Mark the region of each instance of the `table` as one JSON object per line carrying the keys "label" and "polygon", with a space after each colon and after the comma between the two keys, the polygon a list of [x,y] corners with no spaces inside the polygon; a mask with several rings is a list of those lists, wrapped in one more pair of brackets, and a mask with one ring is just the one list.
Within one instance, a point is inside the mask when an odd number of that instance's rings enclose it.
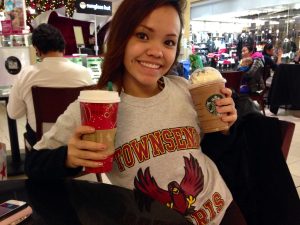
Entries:
{"label": "table", "polygon": [[12,180],[0,182],[0,203],[10,199],[14,199],[26,201],[33,208],[33,213],[26,224],[33,225],[95,225],[160,225],[189,225],[186,219],[174,210],[170,209],[156,201],[153,200],[141,193],[137,193],[131,190],[107,184],[78,180],[66,179],[68,180],[50,180],[44,181],[22,180]]}
{"label": "table", "polygon": [[[9,134],[11,149],[11,156],[7,156],[7,168],[8,176],[13,176],[17,175],[24,174],[23,161],[24,163],[24,154],[20,154],[20,150],[19,145],[17,127],[16,120],[12,119],[7,115],[8,126],[9,130]],[[5,104],[9,103],[8,102],[9,95],[0,95],[0,101],[5,101]]]}
{"label": "table", "polygon": [[280,64],[274,74],[268,97],[268,101],[270,105],[270,111],[276,115],[278,111],[278,108],[282,105],[290,105],[292,109],[300,109],[300,66],[296,64]]}

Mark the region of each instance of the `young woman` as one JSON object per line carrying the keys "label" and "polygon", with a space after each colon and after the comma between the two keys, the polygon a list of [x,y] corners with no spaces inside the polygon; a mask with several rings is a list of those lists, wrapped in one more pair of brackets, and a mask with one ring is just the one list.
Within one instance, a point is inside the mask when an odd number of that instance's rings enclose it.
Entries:
{"label": "young woman", "polygon": [[269,66],[273,71],[275,71],[279,63],[280,65],[281,61],[281,60],[283,52],[282,49],[279,49],[278,51],[277,58],[276,62],[271,58],[274,57],[274,48],[272,44],[268,43],[264,45],[263,52],[262,52],[264,57],[265,65],[265,66]]}
{"label": "young woman", "polygon": [[300,50],[298,50],[295,57],[294,56],[293,62],[295,62],[295,64],[299,64],[300,60]]}
{"label": "young woman", "polygon": [[[177,76],[166,75],[176,60],[179,53],[182,27],[183,26],[182,13],[185,4],[185,0],[124,0],[118,9],[111,22],[102,74],[98,84],[98,89],[105,89],[109,80],[114,83],[116,89],[120,92],[121,102],[119,106],[113,170],[107,176],[113,184],[140,191],[159,201],[182,214],[195,224],[226,224],[232,210],[237,209],[233,203],[231,194],[220,175],[215,165],[200,149],[200,132],[196,113],[188,89],[188,84],[185,79]],[[51,130],[46,133],[27,158],[25,168],[27,175],[31,178],[61,178],[79,173],[83,167],[96,167],[100,166],[94,161],[106,158],[106,144],[81,140],[81,135],[95,132],[93,128],[80,125],[79,102],[73,102],[65,113],[61,115]],[[226,97],[217,102],[221,120],[228,122],[230,126],[236,121],[237,116],[230,90],[225,87],[222,91]],[[237,212],[235,222],[240,225],[245,223],[238,220]]]}

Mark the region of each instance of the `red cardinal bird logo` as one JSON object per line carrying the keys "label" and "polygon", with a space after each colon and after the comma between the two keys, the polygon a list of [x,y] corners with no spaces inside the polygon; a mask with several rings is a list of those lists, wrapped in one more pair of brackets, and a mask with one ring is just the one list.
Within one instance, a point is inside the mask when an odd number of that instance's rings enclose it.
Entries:
{"label": "red cardinal bird logo", "polygon": [[134,180],[134,184],[136,189],[151,197],[152,198],[157,200],[171,208],[177,211],[183,215],[187,215],[195,212],[195,206],[193,206],[199,193],[203,190],[204,178],[202,170],[197,160],[190,154],[190,159],[184,156],[185,170],[185,174],[180,184],[174,180],[168,184],[168,190],[164,190],[158,186],[154,178],[151,176],[149,167],[146,168],[143,175],[142,169],[139,169],[137,175]]}

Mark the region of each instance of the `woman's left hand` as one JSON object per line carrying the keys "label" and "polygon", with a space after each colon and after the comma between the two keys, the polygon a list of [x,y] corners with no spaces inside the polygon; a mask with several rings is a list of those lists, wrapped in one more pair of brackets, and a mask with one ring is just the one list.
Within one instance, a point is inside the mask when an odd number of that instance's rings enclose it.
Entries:
{"label": "woman's left hand", "polygon": [[237,111],[235,107],[235,104],[231,96],[232,94],[232,93],[231,89],[227,88],[224,88],[220,91],[224,94],[225,98],[220,99],[216,100],[215,105],[216,103],[217,108],[217,112],[220,114],[221,120],[228,123],[229,125],[229,127],[231,127],[237,119]]}

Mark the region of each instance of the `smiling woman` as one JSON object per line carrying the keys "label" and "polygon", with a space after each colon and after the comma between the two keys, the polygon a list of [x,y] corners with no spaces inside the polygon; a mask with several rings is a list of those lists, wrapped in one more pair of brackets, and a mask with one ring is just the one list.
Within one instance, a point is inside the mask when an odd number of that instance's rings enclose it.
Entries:
{"label": "smiling woman", "polygon": [[[183,215],[194,224],[222,224],[223,218],[228,218],[232,214],[231,209],[238,210],[234,215],[241,215],[239,209],[234,203],[230,192],[212,161],[202,153],[200,146],[200,132],[199,121],[188,90],[188,83],[184,78],[167,74],[172,65],[176,62],[179,52],[183,22],[182,15],[186,0],[124,0],[119,7],[111,22],[107,39],[107,49],[103,66],[102,74],[97,85],[97,89],[106,89],[108,82],[113,82],[115,90],[119,91],[121,100],[119,104],[115,142],[114,163],[113,169],[107,175],[112,184],[142,192]],[[58,119],[49,132],[44,135],[27,158],[26,165],[27,175],[32,178],[39,178],[46,177],[59,178],[78,173],[85,167],[95,168],[100,166],[96,161],[108,157],[108,142],[98,143],[81,139],[82,135],[94,133],[96,129],[86,126],[79,126],[80,122],[79,102],[74,102]],[[216,101],[216,110],[220,115],[220,119],[231,126],[236,120],[237,116],[230,90],[224,87],[221,91],[225,97]],[[243,225],[244,221],[242,215],[238,221],[229,224]],[[220,133],[214,141],[219,141],[218,137],[231,138]],[[52,171],[54,165],[57,172]],[[51,165],[47,169],[44,165]]]}
{"label": "smiling woman", "polygon": [[[163,6],[154,11],[142,21],[140,25],[135,29],[133,34],[130,38],[125,48],[124,65],[126,69],[124,74],[123,83],[124,90],[129,94],[144,97],[150,97],[156,94],[160,91],[158,88],[157,81],[165,74],[169,71],[175,60],[177,43],[180,31],[180,22],[178,14],[173,7]],[[160,19],[164,17],[164,21]]]}
{"label": "smiling woman", "polygon": [[[119,22],[118,24],[113,24],[116,20],[112,20],[111,27],[115,32],[110,32],[107,44],[107,49],[106,58],[112,59],[103,64],[102,77],[98,84],[98,88],[103,88],[109,80],[113,81],[118,87],[118,91],[122,89],[124,74],[124,69],[122,60],[125,54],[125,51],[132,42],[140,40],[138,48],[140,53],[140,46],[154,45],[151,49],[146,49],[142,51],[147,51],[147,54],[156,55],[156,58],[153,62],[148,57],[145,61],[145,55],[142,57],[136,58],[131,63],[142,61],[147,63],[160,65],[157,69],[161,76],[165,75],[177,58],[179,53],[180,45],[177,44],[181,38],[181,32],[183,25],[183,21],[181,13],[180,13],[182,6],[186,4],[185,1],[178,1],[178,5],[174,0],[169,2],[165,1],[153,3],[138,1],[135,5],[140,4],[143,10],[139,10],[139,14],[130,15],[130,19],[131,23],[125,24]],[[122,18],[128,17],[128,11],[134,11],[136,8],[134,4],[128,3],[128,10],[119,7],[114,16]],[[154,16],[152,11],[154,7],[157,8],[161,8]],[[167,55],[160,58],[162,59],[157,59],[157,56],[162,54],[166,54]],[[124,40],[129,40],[129,43],[124,43]],[[163,6],[170,4],[172,7]],[[166,17],[166,19],[161,19],[161,16]],[[159,49],[163,46],[163,52]],[[167,15],[170,11],[171,15]],[[161,52],[157,52],[158,48]],[[124,58],[124,63],[127,58]],[[170,54],[171,52],[175,55]]]}

